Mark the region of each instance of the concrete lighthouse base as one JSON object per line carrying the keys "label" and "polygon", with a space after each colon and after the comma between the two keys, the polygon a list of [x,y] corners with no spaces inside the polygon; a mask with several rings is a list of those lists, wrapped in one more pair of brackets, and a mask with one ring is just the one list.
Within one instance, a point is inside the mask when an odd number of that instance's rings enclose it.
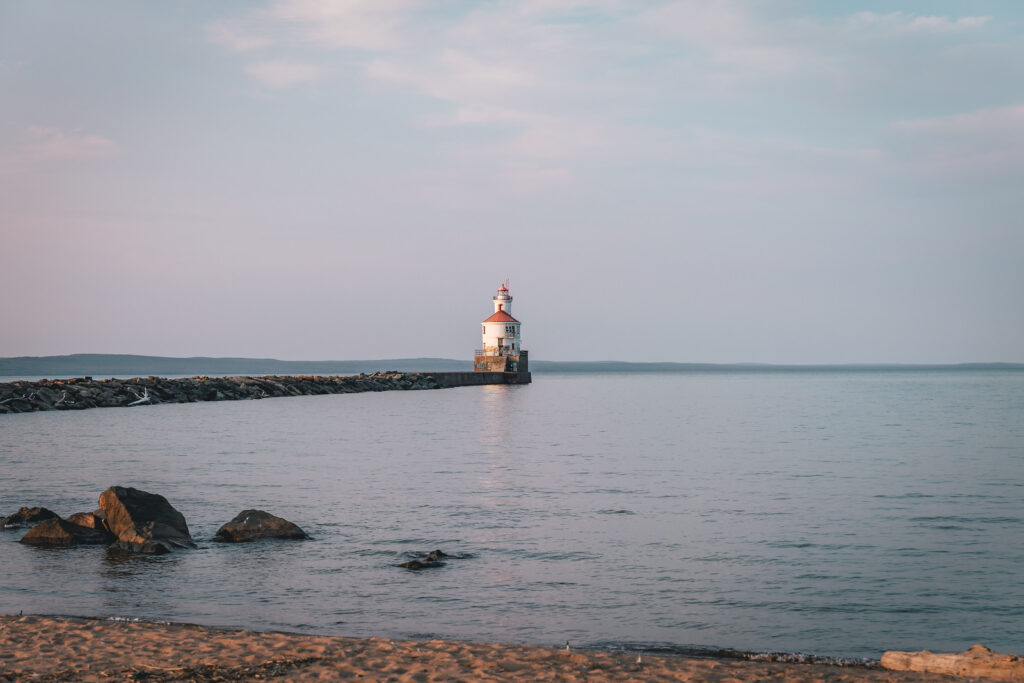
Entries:
{"label": "concrete lighthouse base", "polygon": [[468,372],[452,372],[426,373],[436,380],[441,389],[461,386],[469,386],[503,384],[526,384],[532,382],[531,372],[490,372],[470,371]]}

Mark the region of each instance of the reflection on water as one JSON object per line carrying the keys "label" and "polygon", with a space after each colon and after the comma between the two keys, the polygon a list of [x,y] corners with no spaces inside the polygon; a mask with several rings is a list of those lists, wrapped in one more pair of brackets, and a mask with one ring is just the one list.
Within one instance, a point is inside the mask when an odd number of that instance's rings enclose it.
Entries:
{"label": "reflection on water", "polygon": [[106,578],[117,579],[136,576],[155,564],[162,565],[161,556],[133,553],[111,546],[103,550],[101,565],[102,575]]}
{"label": "reflection on water", "polygon": [[[116,483],[161,493],[185,515],[199,547],[153,558],[93,547],[49,550],[18,545],[19,532],[0,532],[5,579],[0,588],[0,610],[147,618],[346,635],[429,636],[551,644],[656,644],[876,657],[882,649],[961,649],[979,640],[996,649],[1017,650],[1024,635],[1024,514],[1024,375],[1014,372],[817,373],[536,376],[533,385],[348,395],[0,416],[0,513],[39,503],[64,514],[95,508],[98,493]],[[300,524],[315,540],[234,545],[210,542],[216,529],[245,508],[263,508]],[[441,569],[418,573],[396,568],[405,558],[437,548],[457,556]]]}

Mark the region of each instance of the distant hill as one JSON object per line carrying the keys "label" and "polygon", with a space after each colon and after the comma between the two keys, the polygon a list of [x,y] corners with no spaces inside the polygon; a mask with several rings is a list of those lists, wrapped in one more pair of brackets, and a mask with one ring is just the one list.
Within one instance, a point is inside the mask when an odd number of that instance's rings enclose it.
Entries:
{"label": "distant hill", "polygon": [[[275,359],[196,357],[183,358],[114,354],[74,354],[61,356],[22,357],[0,358],[0,377],[35,377],[187,375],[305,375],[354,374],[388,370],[415,372],[467,371],[472,369],[471,361],[440,358],[418,358],[340,361],[287,361]],[[530,370],[537,372],[581,373],[752,372],[929,370],[997,369],[1024,370],[1024,364],[1002,363],[972,363],[952,365],[788,365],[602,361],[530,361]]]}

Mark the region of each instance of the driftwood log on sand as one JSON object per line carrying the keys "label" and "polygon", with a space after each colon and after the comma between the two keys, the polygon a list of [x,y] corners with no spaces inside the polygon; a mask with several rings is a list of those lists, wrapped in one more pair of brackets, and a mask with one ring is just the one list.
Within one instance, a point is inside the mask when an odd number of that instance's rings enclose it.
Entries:
{"label": "driftwood log on sand", "polygon": [[885,669],[983,678],[994,681],[1013,682],[1024,681],[1024,656],[997,653],[977,643],[963,653],[934,653],[927,650],[916,652],[888,651],[882,656],[881,663]]}

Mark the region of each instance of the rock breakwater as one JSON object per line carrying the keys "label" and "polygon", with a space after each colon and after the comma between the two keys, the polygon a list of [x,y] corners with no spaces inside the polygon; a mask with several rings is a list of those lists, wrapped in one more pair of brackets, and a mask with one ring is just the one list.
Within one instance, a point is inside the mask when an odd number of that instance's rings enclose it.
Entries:
{"label": "rock breakwater", "polygon": [[433,375],[424,373],[378,372],[348,376],[256,376],[165,378],[152,376],[144,378],[95,380],[90,377],[0,383],[0,414],[55,410],[79,410],[88,408],[141,406],[163,403],[184,403],[204,401],[245,400],[306,395],[336,394],[396,390],[438,389],[443,386]]}

